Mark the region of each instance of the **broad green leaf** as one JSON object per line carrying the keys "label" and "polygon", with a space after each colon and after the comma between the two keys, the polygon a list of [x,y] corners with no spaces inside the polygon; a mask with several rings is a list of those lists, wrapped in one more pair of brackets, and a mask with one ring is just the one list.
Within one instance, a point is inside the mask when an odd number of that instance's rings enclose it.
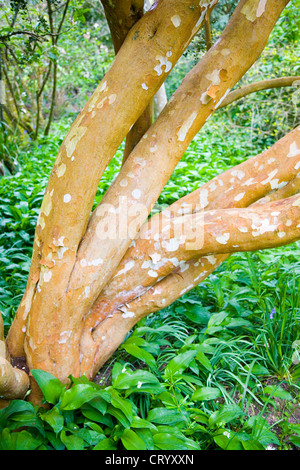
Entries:
{"label": "broad green leaf", "polygon": [[109,438],[106,438],[102,440],[92,449],[95,450],[115,450],[117,449],[117,445],[113,440]]}
{"label": "broad green leaf", "polygon": [[197,354],[197,350],[189,350],[187,351],[179,354],[169,361],[169,362],[166,367],[165,371],[165,375],[173,375],[177,373],[181,372],[186,369],[193,360]]}
{"label": "broad green leaf", "polygon": [[0,410],[0,429],[7,427],[7,423],[10,418],[14,416],[12,415],[27,414],[28,417],[29,416],[34,414],[34,409],[32,404],[28,402],[26,402],[22,400],[14,400],[10,402],[9,406]]}
{"label": "broad green leaf", "polygon": [[122,411],[122,412],[126,417],[130,424],[131,423],[133,418],[132,406],[129,400],[122,398],[116,390],[110,389],[109,392],[111,396],[111,402],[112,406]]}
{"label": "broad green leaf", "polygon": [[221,396],[221,392],[220,392],[219,388],[213,387],[202,387],[200,388],[194,392],[191,398],[192,401],[214,400]]}
{"label": "broad green leaf", "polygon": [[181,439],[177,438],[174,434],[162,433],[158,433],[153,435],[153,437],[154,443],[156,448],[162,450],[180,450],[199,449],[199,446],[195,443],[188,439]]}
{"label": "broad green leaf", "polygon": [[128,389],[132,387],[136,387],[137,385],[150,384],[159,384],[158,379],[151,373],[147,371],[138,370],[131,373],[127,372],[121,374],[117,376],[113,383],[113,387],[119,389]]}
{"label": "broad green leaf", "polygon": [[264,388],[264,392],[274,397],[280,398],[286,400],[292,400],[293,398],[290,393],[286,391],[279,386],[273,385],[269,385]]}
{"label": "broad green leaf", "polygon": [[290,442],[298,447],[300,447],[300,437],[298,436],[289,436],[289,440]]}
{"label": "broad green leaf", "polygon": [[123,345],[123,346],[126,351],[127,352],[133,356],[146,363],[151,369],[155,370],[157,369],[156,364],[156,362],[152,354],[151,354],[138,346],[134,344],[125,344],[127,345]]}
{"label": "broad green leaf", "polygon": [[149,412],[147,416],[147,420],[153,423],[162,424],[173,424],[177,423],[182,422],[185,418],[182,414],[175,410],[171,410],[164,408],[154,408],[149,411]]}
{"label": "broad green leaf", "polygon": [[38,369],[34,369],[30,371],[40,388],[47,402],[55,405],[59,401],[61,394],[65,388],[65,387],[56,377],[49,373]]}
{"label": "broad green leaf", "polygon": [[84,450],[85,445],[83,439],[73,434],[67,435],[65,430],[63,430],[60,435],[60,438],[63,443],[66,447],[67,450]]}
{"label": "broad green leaf", "polygon": [[150,429],[144,429],[138,428],[140,429],[135,429],[136,434],[143,440],[146,446],[147,450],[153,450],[154,448],[154,444],[153,435]]}
{"label": "broad green leaf", "polygon": [[196,357],[197,360],[208,370],[212,372],[213,370],[212,366],[209,360],[202,351],[198,351]]}
{"label": "broad green leaf", "polygon": [[122,435],[121,440],[126,450],[146,450],[147,448],[145,443],[137,434],[137,433],[130,429],[125,429]]}
{"label": "broad green leaf", "polygon": [[244,440],[246,441],[242,441],[242,445],[245,450],[265,450],[265,448],[259,441],[253,440]]}
{"label": "broad green leaf", "polygon": [[156,430],[156,426],[147,420],[143,419],[138,416],[134,416],[132,421],[131,426],[133,428],[146,428],[154,430]]}
{"label": "broad green leaf", "polygon": [[227,423],[232,421],[238,418],[244,414],[243,410],[237,405],[235,404],[224,404],[220,409],[213,413],[212,414],[209,419],[209,423],[210,425],[214,424],[214,425],[223,423]]}
{"label": "broad green leaf", "polygon": [[74,410],[80,408],[83,404],[88,402],[99,395],[99,391],[95,389],[92,385],[86,384],[78,384],[69,389],[65,391],[62,397],[60,407],[63,410]]}
{"label": "broad green leaf", "polygon": [[222,324],[222,323],[228,315],[230,313],[226,312],[221,312],[219,313],[213,314],[210,318],[208,324],[208,328],[217,327]]}
{"label": "broad green leaf", "polygon": [[64,419],[57,408],[58,407],[53,407],[52,409],[40,415],[41,419],[49,424],[55,433],[57,434],[63,429],[64,423]]}
{"label": "broad green leaf", "polygon": [[[32,436],[27,430],[21,430],[23,431],[7,434],[4,438],[3,433],[0,440],[0,450],[35,450],[42,444],[42,439],[37,438]],[[1,439],[3,435],[4,439]]]}
{"label": "broad green leaf", "polygon": [[119,423],[125,428],[129,428],[131,425],[131,419],[128,419],[126,415],[119,409],[111,405],[109,405],[107,412],[109,414],[116,418]]}

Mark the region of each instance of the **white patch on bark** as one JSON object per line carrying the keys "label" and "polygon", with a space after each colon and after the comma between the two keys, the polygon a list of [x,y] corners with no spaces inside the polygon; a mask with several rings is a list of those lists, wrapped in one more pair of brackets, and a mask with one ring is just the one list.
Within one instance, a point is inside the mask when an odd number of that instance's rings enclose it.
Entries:
{"label": "white patch on bark", "polygon": [[109,99],[109,104],[113,104],[115,102],[117,95],[115,94],[111,94],[110,96],[109,94],[108,101]]}
{"label": "white patch on bark", "polygon": [[125,264],[124,268],[119,271],[117,271],[119,272],[115,275],[118,276],[127,272],[131,269],[132,269],[135,264],[136,263],[132,260],[131,260]]}
{"label": "white patch on bark", "polygon": [[70,337],[72,333],[72,330],[67,330],[60,333],[60,340],[58,340],[59,345],[60,344],[63,344],[67,342]]}
{"label": "white patch on bark", "polygon": [[221,70],[216,69],[212,72],[210,73],[205,75],[205,79],[206,78],[214,85],[219,85],[221,82],[220,75],[219,77],[220,71]]}
{"label": "white patch on bark", "polygon": [[153,270],[149,270],[148,273],[149,276],[154,278],[158,277],[158,276],[157,272]]}
{"label": "white patch on bark", "polygon": [[231,175],[234,176],[235,176],[240,180],[242,180],[245,175],[245,173],[241,170],[233,170],[232,172],[231,170]]}
{"label": "white patch on bark", "polygon": [[69,203],[71,200],[71,195],[69,194],[65,194],[63,198],[63,202],[65,203]]}
{"label": "white patch on bark", "polygon": [[246,192],[243,192],[241,193],[236,196],[235,196],[234,200],[237,201],[239,201],[244,197],[245,193]]}
{"label": "white patch on bark", "polygon": [[178,139],[180,141],[184,141],[186,137],[187,133],[192,125],[194,121],[197,116],[197,112],[196,111],[192,113],[184,122],[177,133]]}
{"label": "white patch on bark", "polygon": [[221,235],[216,237],[216,241],[221,244],[227,244],[228,241],[230,237],[230,234],[229,233],[225,233]]}
{"label": "white patch on bark", "polygon": [[171,238],[166,244],[166,250],[169,252],[176,251],[179,247],[179,241],[175,238]]}
{"label": "white patch on bark", "polygon": [[208,198],[208,190],[206,189],[204,189],[200,191],[200,208],[202,209],[206,207],[209,203]]}
{"label": "white patch on bark", "polygon": [[156,61],[157,59],[160,63],[154,67],[154,69],[157,73],[158,77],[159,76],[163,73],[162,67],[164,66],[165,68],[164,72],[166,73],[170,71],[171,70],[173,65],[171,61],[168,60],[168,56],[169,58],[172,54],[171,50],[170,52],[169,50],[166,55],[166,57],[164,57],[161,55],[156,56]]}
{"label": "white patch on bark", "polygon": [[125,187],[129,184],[128,183],[126,179],[124,178],[120,181],[119,185],[120,183],[120,186]]}
{"label": "white patch on bark", "polygon": [[264,13],[267,1],[268,0],[260,0],[258,7],[257,6],[256,16],[259,17]]}
{"label": "white patch on bark", "polygon": [[57,169],[56,174],[58,178],[62,177],[64,174],[66,170],[66,165],[63,163],[61,163]]}
{"label": "white patch on bark", "polygon": [[43,281],[45,282],[49,282],[52,277],[52,272],[50,271],[48,271],[44,273],[43,277]]}
{"label": "white patch on bark", "polygon": [[277,169],[273,170],[270,174],[269,172],[268,178],[261,182],[261,184],[265,185],[266,184],[270,183],[275,175],[277,174],[278,170],[279,169]]}
{"label": "white patch on bark", "polygon": [[133,195],[134,199],[139,199],[141,196],[141,191],[138,189],[134,189],[132,192],[132,197]]}
{"label": "white patch on bark", "polygon": [[72,157],[78,143],[82,137],[83,137],[87,130],[87,127],[81,127],[77,126],[79,127],[75,127],[75,129],[70,131],[70,134],[66,137],[65,141],[65,145],[67,156],[68,158]]}
{"label": "white patch on bark", "polygon": [[297,142],[295,141],[290,145],[289,150],[289,152],[287,156],[289,158],[296,156],[300,154],[300,150],[297,145]]}
{"label": "white patch on bark", "polygon": [[279,238],[282,238],[286,236],[286,233],[282,231],[280,232],[278,232],[277,235]]}
{"label": "white patch on bark", "polygon": [[122,315],[123,318],[131,318],[135,316],[134,312],[128,311],[126,313],[125,311]]}
{"label": "white patch on bark", "polygon": [[171,17],[171,21],[173,24],[175,28],[179,27],[181,23],[181,19],[179,15],[175,15]]}

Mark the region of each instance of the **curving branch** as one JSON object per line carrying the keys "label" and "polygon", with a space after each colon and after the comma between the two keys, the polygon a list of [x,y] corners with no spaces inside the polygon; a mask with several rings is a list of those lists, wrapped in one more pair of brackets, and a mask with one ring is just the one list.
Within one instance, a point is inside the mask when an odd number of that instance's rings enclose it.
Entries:
{"label": "curving branch", "polygon": [[284,87],[293,86],[300,86],[300,76],[290,76],[288,77],[283,77],[272,79],[268,79],[252,83],[241,87],[236,89],[229,93],[219,105],[217,109],[223,108],[229,105],[233,102],[239,100],[244,97],[252,93],[268,89]]}

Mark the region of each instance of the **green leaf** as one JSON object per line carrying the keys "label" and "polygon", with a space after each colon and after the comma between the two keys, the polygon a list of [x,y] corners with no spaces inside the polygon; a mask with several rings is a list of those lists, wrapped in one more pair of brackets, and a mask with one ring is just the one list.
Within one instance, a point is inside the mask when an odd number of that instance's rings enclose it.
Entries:
{"label": "green leaf", "polygon": [[146,450],[147,448],[145,443],[137,434],[137,433],[130,429],[125,429],[122,435],[121,440],[126,450]]}
{"label": "green leaf", "polygon": [[[230,432],[226,430],[219,430],[217,435],[214,436],[214,441],[221,449],[226,450],[243,450],[243,446],[239,439],[237,437],[233,436],[232,436]],[[220,431],[224,431],[222,432],[220,434]]]}
{"label": "green leaf", "polygon": [[166,367],[165,371],[165,375],[171,375],[171,376],[181,372],[186,369],[193,360],[197,354],[197,350],[189,350],[187,351],[179,354],[169,361],[169,362]]}
{"label": "green leaf", "polygon": [[136,387],[139,383],[140,385],[147,384],[159,384],[158,379],[151,373],[147,371],[138,370],[131,373],[127,372],[121,374],[117,376],[113,383],[113,387],[119,389],[128,389],[132,387]]}
{"label": "green leaf", "polygon": [[81,411],[83,415],[84,416],[90,420],[96,422],[96,423],[100,423],[110,428],[112,428],[114,425],[113,421],[110,415],[108,414],[104,415],[99,411],[89,404],[86,404],[82,406]]}
{"label": "green leaf", "polygon": [[64,423],[64,419],[57,408],[58,407],[53,407],[52,409],[40,415],[41,419],[49,424],[55,433],[57,434],[63,429]]}
{"label": "green leaf", "polygon": [[88,402],[99,395],[99,391],[95,389],[92,385],[84,384],[74,385],[71,389],[65,391],[65,393],[63,394],[60,406],[60,409],[65,410],[74,410],[80,408],[84,404]]}
{"label": "green leaf", "polygon": [[202,351],[198,351],[196,357],[197,360],[208,370],[212,372],[213,370],[212,366],[209,360]]}
{"label": "green leaf", "polygon": [[208,328],[216,327],[222,324],[222,323],[228,315],[230,313],[226,312],[221,312],[219,313],[213,314],[210,318],[208,324]]}
{"label": "green leaf", "polygon": [[244,440],[246,441],[242,441],[242,445],[245,450],[265,450],[265,448],[259,441],[253,440]]}
{"label": "green leaf", "polygon": [[210,317],[209,310],[209,308],[200,306],[201,305],[188,305],[190,306],[185,305],[186,308],[183,309],[183,313],[188,319],[194,323],[202,325],[207,325],[208,322]]}
{"label": "green leaf", "polygon": [[200,389],[196,390],[193,394],[191,398],[192,401],[214,400],[221,396],[221,392],[220,392],[219,388],[213,387],[201,387]]}
{"label": "green leaf", "polygon": [[220,409],[213,413],[212,414],[209,419],[209,423],[210,425],[214,424],[214,425],[223,423],[227,423],[232,421],[238,418],[244,414],[243,410],[237,405],[235,404],[225,404],[227,405],[223,405]]}
{"label": "green leaf", "polygon": [[113,440],[109,438],[106,438],[102,440],[92,449],[95,450],[115,450],[117,449],[117,445],[116,444]]}
{"label": "green leaf", "polygon": [[286,400],[292,400],[293,398],[290,393],[284,390],[279,386],[273,385],[269,385],[264,388],[264,392],[274,397],[280,398]]}
{"label": "green leaf", "polygon": [[30,415],[34,413],[34,409],[32,404],[28,402],[26,402],[22,400],[14,400],[10,402],[9,406],[0,410],[0,429],[7,427],[7,423],[10,418],[14,415],[17,414],[21,414],[25,413]]}
{"label": "green leaf", "polygon": [[131,426],[133,428],[139,428],[146,429],[144,428],[155,430],[157,429],[156,426],[147,420],[143,419],[138,416],[134,416],[132,421]]}
{"label": "green leaf", "polygon": [[157,370],[156,363],[155,359],[154,359],[153,355],[136,345],[134,344],[124,344],[123,347],[126,351],[129,354],[133,356],[146,363],[151,369],[156,370]]}
{"label": "green leaf", "polygon": [[[130,424],[132,422],[133,416],[132,407],[130,401],[123,398],[122,398],[116,390],[110,389],[109,392],[111,396],[111,402],[112,406],[122,411],[122,412],[126,417]],[[109,411],[110,407],[108,410]]]}
{"label": "green leaf", "polygon": [[84,450],[85,444],[83,439],[75,435],[71,434],[72,435],[67,435],[65,430],[63,430],[60,435],[60,438],[63,443],[66,447],[67,450]]}
{"label": "green leaf", "polygon": [[147,420],[153,423],[164,424],[173,424],[177,423],[182,422],[185,418],[182,414],[175,410],[171,410],[164,408],[154,408],[149,411],[147,418]]}
{"label": "green leaf", "polygon": [[34,437],[27,431],[23,430],[19,432],[10,433],[6,428],[0,435],[0,450],[35,450],[42,444],[42,439]]}
{"label": "green leaf", "polygon": [[162,450],[184,450],[195,449],[199,448],[197,444],[192,442],[191,440],[186,439],[180,439],[174,435],[173,434],[165,433],[158,433],[153,435],[153,437],[154,443],[156,448]]}
{"label": "green leaf", "polygon": [[65,388],[65,387],[56,377],[49,373],[38,369],[32,369],[31,372],[33,376],[41,390],[47,402],[55,405],[59,401],[61,394]]}
{"label": "green leaf", "polygon": [[298,436],[289,436],[289,440],[290,442],[298,447],[300,447],[300,437]]}
{"label": "green leaf", "polygon": [[153,450],[154,448],[154,442],[152,432],[149,430],[151,429],[136,429],[135,431],[138,436],[142,439],[146,446],[146,449],[149,450]]}

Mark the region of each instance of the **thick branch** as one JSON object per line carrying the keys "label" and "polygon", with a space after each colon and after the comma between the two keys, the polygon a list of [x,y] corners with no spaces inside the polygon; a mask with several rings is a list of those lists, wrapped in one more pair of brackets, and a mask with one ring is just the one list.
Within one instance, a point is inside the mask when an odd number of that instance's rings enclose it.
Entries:
{"label": "thick branch", "polygon": [[[117,54],[123,43],[128,33],[135,23],[139,21],[143,14],[144,0],[118,0],[113,3],[108,0],[100,0],[103,6],[110,30],[115,52]],[[133,149],[145,133],[152,124],[152,101],[151,101],[131,129],[126,137],[123,159],[123,164]]]}

